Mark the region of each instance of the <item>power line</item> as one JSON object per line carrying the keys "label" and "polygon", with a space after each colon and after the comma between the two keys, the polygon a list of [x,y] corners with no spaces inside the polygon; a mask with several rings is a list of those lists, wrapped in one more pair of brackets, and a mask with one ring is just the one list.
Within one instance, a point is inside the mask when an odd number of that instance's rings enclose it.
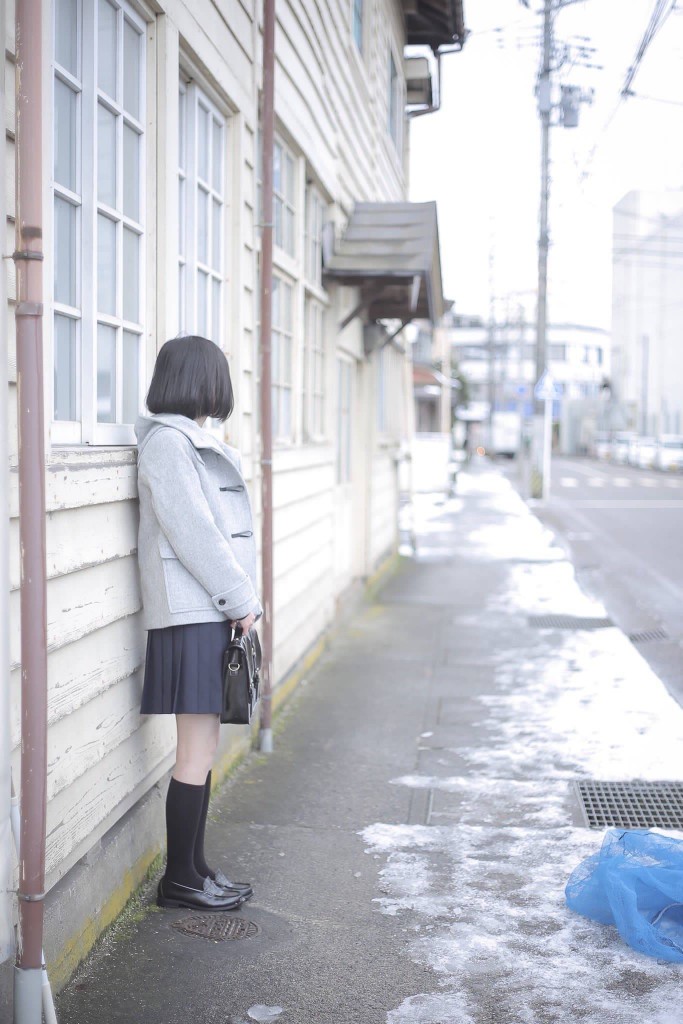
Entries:
{"label": "power line", "polygon": [[584,181],[589,177],[594,159],[597,151],[613,122],[623,102],[632,95],[631,86],[639,69],[645,55],[651,43],[670,15],[677,7],[677,0],[655,0],[655,5],[633,61],[626,74],[623,85],[616,102],[588,156],[583,170],[580,175],[580,180]]}
{"label": "power line", "polygon": [[650,20],[640,43],[633,61],[627,72],[621,92],[619,97],[626,98],[632,94],[631,87],[639,68],[648,49],[656,35],[660,30],[676,6],[677,0],[656,0]]}

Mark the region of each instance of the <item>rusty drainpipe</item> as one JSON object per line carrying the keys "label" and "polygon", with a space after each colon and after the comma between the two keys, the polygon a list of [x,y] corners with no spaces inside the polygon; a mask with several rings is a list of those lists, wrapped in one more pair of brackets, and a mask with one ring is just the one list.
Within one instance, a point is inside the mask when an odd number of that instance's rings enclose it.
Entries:
{"label": "rusty drainpipe", "polygon": [[17,272],[17,302],[16,306],[21,574],[21,804],[19,901],[20,943],[14,975],[14,1024],[41,1024],[41,982],[45,868],[47,742],[47,668],[44,417],[42,328],[43,320],[42,181],[42,0],[19,0],[16,12],[16,250],[13,256]]}
{"label": "rusty drainpipe", "polygon": [[263,644],[263,678],[260,719],[259,749],[266,753],[272,752],[273,592],[273,516],[272,493],[272,385],[271,360],[272,338],[273,232],[273,156],[274,146],[275,0],[263,0],[263,54],[262,129],[262,203],[263,219],[261,239],[260,314],[260,382],[262,540]]}

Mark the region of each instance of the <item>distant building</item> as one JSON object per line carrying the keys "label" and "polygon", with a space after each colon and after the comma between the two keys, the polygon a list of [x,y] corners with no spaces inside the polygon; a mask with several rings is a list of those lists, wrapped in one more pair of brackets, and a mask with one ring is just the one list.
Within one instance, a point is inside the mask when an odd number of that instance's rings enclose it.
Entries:
{"label": "distant building", "polygon": [[683,245],[683,190],[660,193],[634,191],[627,194],[614,208],[613,235],[613,310],[612,343],[613,382],[615,397],[625,412],[626,427],[647,435],[683,434]]}
{"label": "distant building", "polygon": [[[533,414],[533,388],[535,381],[535,342],[536,326],[522,317],[487,324],[480,318],[450,313],[446,314],[437,332],[446,334],[452,356],[467,385],[471,415],[464,413],[470,421],[486,422],[492,407],[494,412],[518,413],[522,419]],[[604,399],[604,383],[609,380],[609,332],[599,328],[576,324],[551,324],[547,328],[548,368],[553,376],[560,396],[553,406],[553,418],[557,422],[560,447],[567,452],[580,451],[584,446],[586,428],[583,421],[590,420],[589,429],[596,429]]]}

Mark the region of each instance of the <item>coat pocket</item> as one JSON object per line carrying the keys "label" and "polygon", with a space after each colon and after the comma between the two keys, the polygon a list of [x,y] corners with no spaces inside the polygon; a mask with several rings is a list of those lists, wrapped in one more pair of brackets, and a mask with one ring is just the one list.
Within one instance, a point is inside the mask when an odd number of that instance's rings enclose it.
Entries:
{"label": "coat pocket", "polygon": [[171,613],[178,613],[204,611],[215,613],[215,608],[211,596],[182,563],[178,558],[175,552],[165,535],[161,534],[158,540],[158,547],[162,563],[168,608]]}

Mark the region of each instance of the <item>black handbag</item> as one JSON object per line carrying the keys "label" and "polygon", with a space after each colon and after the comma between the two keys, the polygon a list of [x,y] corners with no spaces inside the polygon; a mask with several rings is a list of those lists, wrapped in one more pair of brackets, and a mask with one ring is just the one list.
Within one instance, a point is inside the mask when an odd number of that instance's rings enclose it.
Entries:
{"label": "black handbag", "polygon": [[239,626],[233,629],[233,635],[223,656],[223,698],[220,722],[224,724],[249,724],[259,700],[261,661],[261,649],[258,634],[252,627],[245,635]]}

